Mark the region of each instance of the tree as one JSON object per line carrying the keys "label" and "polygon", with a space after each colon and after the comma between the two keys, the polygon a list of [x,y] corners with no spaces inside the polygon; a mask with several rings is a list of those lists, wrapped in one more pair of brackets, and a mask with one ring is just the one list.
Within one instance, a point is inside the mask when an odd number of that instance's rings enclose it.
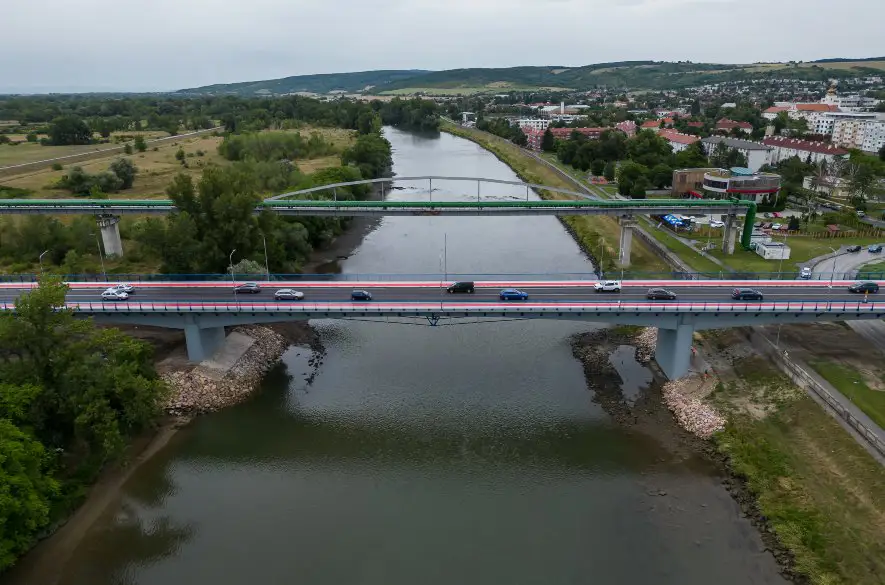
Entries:
{"label": "tree", "polygon": [[706,167],[710,164],[707,158],[700,141],[697,141],[681,151],[676,153],[674,158],[676,168],[702,168]]}
{"label": "tree", "polygon": [[608,161],[605,165],[603,172],[604,177],[608,182],[614,181],[615,177],[615,171],[616,167],[614,161]]}
{"label": "tree", "polygon": [[[58,483],[49,476],[47,466],[48,460],[44,447],[6,418],[0,418],[0,496],[0,572],[12,565],[19,556],[30,548],[40,531],[48,525],[50,520],[50,504],[59,491]],[[5,384],[0,391],[8,400],[9,394],[19,389]],[[0,401],[0,416],[9,413],[2,413],[4,405]]]}
{"label": "tree", "polygon": [[627,154],[628,158],[635,162],[647,167],[652,167],[660,163],[669,161],[672,152],[672,148],[668,142],[653,132],[649,131],[640,131],[637,135],[627,141]]}
{"label": "tree", "polygon": [[544,152],[553,152],[556,148],[556,143],[555,138],[552,132],[549,127],[545,131],[542,138],[541,145],[541,150]]}
{"label": "tree", "polygon": [[236,275],[265,274],[265,267],[261,264],[255,261],[248,259],[243,259],[228,269],[228,273],[232,273]]}
{"label": "tree", "polygon": [[92,140],[92,132],[84,121],[76,116],[70,115],[56,118],[51,123],[48,131],[50,143],[54,145],[77,145],[90,144]]}
{"label": "tree", "polygon": [[634,190],[634,184],[641,178],[645,179],[645,183],[641,183],[643,196],[648,185],[646,177],[648,171],[647,167],[632,161],[628,161],[622,164],[618,172],[618,190],[621,195],[630,196]]}
{"label": "tree", "polygon": [[186,156],[186,155],[182,147],[181,147],[175,152],[175,157],[179,162],[183,162],[185,160]]}
{"label": "tree", "polygon": [[124,154],[129,155],[131,155],[133,152],[132,146],[129,144],[125,144],[123,148]]}
{"label": "tree", "polygon": [[38,138],[37,134],[33,132],[29,132],[26,136],[26,138],[27,142],[32,143],[37,142]]}
{"label": "tree", "polygon": [[663,189],[672,184],[673,169],[665,164],[661,163],[652,168],[650,173],[651,177],[651,183],[658,189]]}
{"label": "tree", "polygon": [[876,181],[876,176],[874,171],[868,164],[857,164],[850,167],[849,172],[848,190],[851,195],[853,201],[856,206],[864,204],[866,199],[873,187]]}
{"label": "tree", "polygon": [[788,231],[798,231],[800,228],[800,219],[796,216],[791,216],[788,223]]}
{"label": "tree", "polygon": [[130,159],[124,158],[119,158],[110,165],[109,170],[119,178],[121,182],[120,189],[128,189],[132,187],[138,170],[135,164]]}
{"label": "tree", "polygon": [[591,172],[594,176],[599,176],[603,174],[606,166],[606,162],[600,159],[596,159],[591,162],[590,166]]}
{"label": "tree", "polygon": [[879,159],[884,162],[885,162],[885,144],[883,144],[879,151]]}
{"label": "tree", "polygon": [[139,135],[135,137],[133,144],[134,148],[140,152],[145,152],[147,148],[146,142],[143,136]]}
{"label": "tree", "polygon": [[645,176],[640,176],[632,185],[629,193],[630,197],[635,199],[640,198],[646,198],[646,192],[649,186],[649,183]]}

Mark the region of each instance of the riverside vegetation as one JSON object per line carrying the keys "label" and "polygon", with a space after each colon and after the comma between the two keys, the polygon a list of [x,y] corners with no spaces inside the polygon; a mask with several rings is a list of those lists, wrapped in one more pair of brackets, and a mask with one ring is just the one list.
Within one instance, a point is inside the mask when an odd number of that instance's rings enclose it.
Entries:
{"label": "riverside vegetation", "polygon": [[104,465],[122,455],[129,439],[152,426],[159,417],[168,390],[153,368],[151,347],[114,329],[96,327],[91,321],[77,319],[64,305],[67,287],[55,278],[45,278],[38,287],[16,300],[16,312],[0,315],[0,515],[0,572],[7,568],[53,524],[64,518],[83,499],[86,490]]}

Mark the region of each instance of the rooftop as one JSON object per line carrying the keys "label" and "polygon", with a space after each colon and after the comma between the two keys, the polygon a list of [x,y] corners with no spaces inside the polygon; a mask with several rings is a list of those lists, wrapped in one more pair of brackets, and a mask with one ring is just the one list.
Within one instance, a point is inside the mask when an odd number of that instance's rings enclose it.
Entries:
{"label": "rooftop", "polygon": [[659,132],[659,136],[670,142],[681,144],[693,144],[701,139],[697,136],[684,134],[672,129],[663,129]]}
{"label": "rooftop", "polygon": [[765,138],[761,141],[765,145],[775,147],[787,148],[807,152],[811,152],[823,154],[831,154],[837,156],[843,156],[849,154],[848,150],[833,145],[829,143],[816,141],[809,141],[798,139],[779,136]]}
{"label": "rooftop", "polygon": [[700,141],[706,144],[718,144],[724,142],[727,147],[743,150],[771,150],[771,147],[766,145],[746,140],[719,136],[711,136]]}

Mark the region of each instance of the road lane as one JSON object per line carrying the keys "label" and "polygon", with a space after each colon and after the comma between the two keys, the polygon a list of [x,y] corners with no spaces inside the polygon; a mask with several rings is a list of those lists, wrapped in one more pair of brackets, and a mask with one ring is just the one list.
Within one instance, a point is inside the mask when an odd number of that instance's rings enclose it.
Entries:
{"label": "road lane", "polygon": [[[506,287],[497,282],[494,286],[477,285],[475,293],[447,294],[443,287],[424,285],[367,286],[357,281],[344,286],[315,283],[301,287],[264,286],[259,294],[234,294],[230,285],[221,286],[217,283],[192,285],[183,288],[160,286],[136,287],[135,294],[130,296],[131,302],[152,302],[263,303],[274,302],[273,293],[280,288],[294,288],[305,293],[305,300],[309,302],[333,302],[348,301],[352,289],[366,289],[372,293],[374,302],[424,302],[469,303],[499,302],[499,291]],[[521,286],[517,287],[529,294],[529,301],[558,303],[579,302],[617,302],[645,300],[649,287],[626,284],[620,293],[596,293],[590,285],[574,286],[567,282],[552,286]],[[846,283],[837,284],[833,289],[812,281],[799,285],[745,283],[743,287],[759,290],[767,302],[834,301],[861,301],[864,295],[848,293]],[[732,284],[710,285],[708,280],[666,287],[677,295],[677,302],[731,301]],[[101,302],[100,292],[105,288],[91,283],[86,289],[76,283],[66,298],[70,302]],[[4,288],[0,290],[0,302],[11,302],[28,289]],[[870,301],[885,300],[884,294],[870,294]]]}

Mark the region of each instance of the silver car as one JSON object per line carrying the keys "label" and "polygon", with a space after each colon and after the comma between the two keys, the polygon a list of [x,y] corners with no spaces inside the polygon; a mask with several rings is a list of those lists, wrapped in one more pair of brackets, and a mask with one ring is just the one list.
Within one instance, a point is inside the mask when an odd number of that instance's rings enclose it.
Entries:
{"label": "silver car", "polygon": [[135,289],[134,286],[128,283],[119,283],[109,288],[120,291],[129,294],[134,294]]}
{"label": "silver car", "polygon": [[102,300],[119,301],[124,301],[129,298],[129,294],[125,292],[118,290],[114,288],[110,288],[101,293]]}
{"label": "silver car", "polygon": [[296,290],[287,288],[278,290],[274,293],[274,299],[279,301],[280,300],[290,300],[299,301],[304,299],[304,293]]}

